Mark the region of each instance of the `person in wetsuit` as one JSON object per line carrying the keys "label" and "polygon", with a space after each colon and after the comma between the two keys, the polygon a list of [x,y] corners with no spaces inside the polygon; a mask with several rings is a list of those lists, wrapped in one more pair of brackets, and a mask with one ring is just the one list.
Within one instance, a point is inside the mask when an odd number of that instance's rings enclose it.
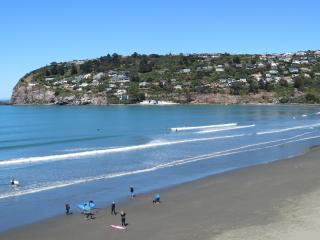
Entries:
{"label": "person in wetsuit", "polygon": [[65,205],[66,215],[69,215],[70,213],[70,206],[67,202]]}
{"label": "person in wetsuit", "polygon": [[116,215],[116,209],[115,211],[116,205],[115,207],[115,202],[112,202],[111,207],[111,215]]}
{"label": "person in wetsuit", "polygon": [[126,213],[123,211],[121,211],[121,224],[122,226],[126,226],[126,219],[125,216],[126,218]]}

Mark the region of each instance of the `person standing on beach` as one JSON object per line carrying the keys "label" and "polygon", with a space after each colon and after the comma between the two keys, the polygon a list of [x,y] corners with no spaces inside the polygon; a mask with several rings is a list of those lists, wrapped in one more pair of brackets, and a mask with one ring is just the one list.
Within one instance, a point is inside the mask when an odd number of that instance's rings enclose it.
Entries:
{"label": "person standing on beach", "polygon": [[70,213],[70,206],[67,202],[65,205],[66,215],[69,215]]}
{"label": "person standing on beach", "polygon": [[123,211],[121,211],[121,224],[122,226],[126,226],[126,219],[125,221],[126,213]]}
{"label": "person standing on beach", "polygon": [[131,199],[133,199],[135,195],[134,194],[134,190],[133,186],[130,186]]}
{"label": "person standing on beach", "polygon": [[115,204],[115,203],[113,200],[111,207],[111,215],[116,215]]}

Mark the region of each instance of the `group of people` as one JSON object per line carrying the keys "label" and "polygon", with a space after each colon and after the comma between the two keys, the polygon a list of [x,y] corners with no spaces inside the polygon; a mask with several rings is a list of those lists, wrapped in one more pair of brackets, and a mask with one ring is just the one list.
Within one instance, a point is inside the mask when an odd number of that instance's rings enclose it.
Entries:
{"label": "group of people", "polygon": [[[121,221],[121,226],[125,227],[127,226],[126,219],[126,213],[122,210],[120,211]],[[113,201],[111,205],[111,215],[117,215],[116,209],[116,205],[114,201]],[[153,203],[158,204],[160,203],[160,194],[158,193],[159,194],[155,194],[153,199]],[[70,204],[66,203],[65,206],[66,215],[69,215],[73,213],[70,210]],[[130,186],[130,198],[133,199],[135,197],[134,190],[133,186]]]}
{"label": "group of people", "polygon": [[[120,212],[121,220],[121,225],[125,227],[127,224],[126,225],[126,220],[125,216],[126,218],[126,213],[123,211]],[[117,215],[115,202],[113,201],[111,205],[111,215]]]}

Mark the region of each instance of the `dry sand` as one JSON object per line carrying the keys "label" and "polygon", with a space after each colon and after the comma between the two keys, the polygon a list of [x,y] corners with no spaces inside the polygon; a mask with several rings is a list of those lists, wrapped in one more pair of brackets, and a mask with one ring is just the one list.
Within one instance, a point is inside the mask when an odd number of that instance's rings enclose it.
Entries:
{"label": "dry sand", "polygon": [[21,227],[0,234],[0,239],[7,240],[31,239],[35,240],[54,239],[65,239],[94,240],[99,239],[144,240],[182,239],[186,240],[207,239],[231,240],[250,239],[279,239],[283,240],[314,239],[319,239],[320,233],[320,148],[314,148],[304,155],[290,159],[234,171],[214,176],[160,191],[162,200],[162,204],[156,205],[152,204],[151,194],[141,196],[117,206],[117,210],[124,209],[127,213],[127,220],[129,224],[126,231],[117,230],[110,228],[110,224],[120,224],[120,216],[110,216],[110,209],[99,209],[95,219],[91,221],[85,220],[83,215],[60,216],[34,224]]}

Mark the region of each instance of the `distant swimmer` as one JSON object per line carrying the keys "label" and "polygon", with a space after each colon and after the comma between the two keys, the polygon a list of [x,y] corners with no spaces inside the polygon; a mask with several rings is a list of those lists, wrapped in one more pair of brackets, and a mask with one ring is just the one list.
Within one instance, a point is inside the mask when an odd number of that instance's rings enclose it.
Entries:
{"label": "distant swimmer", "polygon": [[10,185],[13,186],[19,185],[19,183],[16,179],[15,181],[15,178],[13,177],[10,182]]}

